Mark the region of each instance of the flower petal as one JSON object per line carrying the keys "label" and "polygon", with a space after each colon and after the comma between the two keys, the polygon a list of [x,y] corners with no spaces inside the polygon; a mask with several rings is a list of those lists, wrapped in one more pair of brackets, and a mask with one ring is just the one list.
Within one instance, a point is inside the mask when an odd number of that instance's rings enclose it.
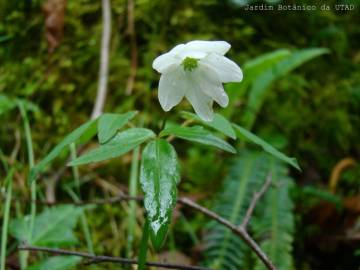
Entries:
{"label": "flower petal", "polygon": [[212,121],[213,117],[213,112],[212,105],[213,107],[213,102],[212,98],[208,96],[200,90],[200,89],[197,83],[196,83],[191,80],[188,81],[188,86],[186,89],[185,95],[187,99],[188,99],[195,111],[198,116],[205,121]]}
{"label": "flower petal", "polygon": [[186,81],[184,77],[185,76],[184,72],[181,67],[172,69],[170,72],[161,75],[159,83],[158,96],[160,104],[164,111],[169,111],[173,107],[177,105],[183,98],[185,93],[186,85]]}
{"label": "flower petal", "polygon": [[179,44],[177,45],[172,49],[170,51],[171,54],[175,55],[179,53],[183,50],[185,49],[185,44]]}
{"label": "flower petal", "polygon": [[185,46],[184,50],[191,51],[201,51],[207,53],[215,53],[223,55],[231,48],[230,44],[224,41],[201,41],[195,40],[197,41],[192,41],[185,44]]}
{"label": "flower petal", "polygon": [[228,95],[226,93],[221,82],[217,73],[211,68],[207,66],[201,65],[200,65],[198,69],[192,73],[193,79],[197,83],[202,92],[206,94],[208,96],[214,99],[220,106],[225,107],[228,105],[229,101]]}
{"label": "flower petal", "polygon": [[177,64],[179,64],[180,61],[174,57],[174,55],[170,52],[168,53],[166,53],[159,56],[153,61],[152,67],[157,71],[160,73],[163,73],[167,71],[168,69]]}
{"label": "flower petal", "polygon": [[205,52],[193,50],[184,50],[177,55],[182,61],[184,58],[189,57],[197,59],[202,59],[207,56],[207,53]]}
{"label": "flower petal", "polygon": [[203,64],[203,65],[211,67],[218,75],[221,82],[239,82],[243,79],[243,74],[240,68],[236,63],[225,57],[212,53],[206,57],[199,61]]}

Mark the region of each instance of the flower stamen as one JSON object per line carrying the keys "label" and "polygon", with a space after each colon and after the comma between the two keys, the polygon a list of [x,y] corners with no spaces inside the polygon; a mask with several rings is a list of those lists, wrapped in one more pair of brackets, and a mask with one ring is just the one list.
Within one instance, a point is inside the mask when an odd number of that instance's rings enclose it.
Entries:
{"label": "flower stamen", "polygon": [[183,67],[185,71],[192,71],[198,67],[198,63],[199,59],[188,57],[186,57],[182,62],[181,64]]}

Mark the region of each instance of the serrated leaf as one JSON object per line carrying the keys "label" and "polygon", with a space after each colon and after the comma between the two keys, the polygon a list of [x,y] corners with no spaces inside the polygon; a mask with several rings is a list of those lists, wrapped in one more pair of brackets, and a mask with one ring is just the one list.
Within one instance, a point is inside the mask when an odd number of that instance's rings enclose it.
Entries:
{"label": "serrated leaf", "polygon": [[267,90],[272,82],[288,73],[296,68],[300,66],[304,63],[316,57],[324,54],[329,52],[329,49],[319,48],[309,48],[292,53],[290,56],[279,62],[271,69],[268,70],[259,75],[252,85],[250,91],[246,109],[242,119],[242,122],[246,128],[251,129],[255,121],[256,116],[262,105],[264,101],[266,96]]}
{"label": "serrated leaf", "polygon": [[141,187],[145,195],[144,200],[144,205],[147,213],[147,217],[150,227],[152,243],[155,249],[159,249],[162,245],[164,241],[172,215],[173,210],[176,202],[177,192],[176,186],[180,179],[179,167],[176,152],[172,145],[165,140],[161,139],[153,140],[143,149],[140,173],[140,179]]}
{"label": "serrated leaf", "polygon": [[48,258],[40,262],[34,264],[25,269],[28,270],[50,270],[48,269],[55,270],[66,270],[73,269],[76,265],[80,263],[82,259],[81,257],[73,256],[58,256],[54,257]]}
{"label": "serrated leaf", "polygon": [[95,119],[87,122],[77,128],[65,137],[58,145],[54,147],[52,151],[44,158],[31,170],[29,178],[30,181],[35,181],[37,174],[45,170],[46,166],[48,166],[51,162],[54,159],[61,153],[63,149],[68,148],[69,145],[79,140],[79,141],[84,142],[88,140],[96,134],[97,130],[97,119]]}
{"label": "serrated leaf", "polygon": [[300,171],[301,171],[300,167],[297,162],[296,158],[293,158],[289,157],[282,153],[272,146],[265,141],[246,129],[238,125],[234,124],[232,125],[237,133],[239,139],[244,138],[255,144],[256,144],[262,147],[264,151],[265,151],[277,158],[289,164]]}
{"label": "serrated leaf", "polygon": [[100,143],[103,144],[110,140],[118,131],[120,129],[129,121],[135,116],[137,112],[136,111],[132,111],[124,114],[118,114],[106,113],[102,114],[99,118],[98,127],[98,138]]}
{"label": "serrated leaf", "polygon": [[210,131],[205,129],[201,126],[186,127],[182,126],[169,126],[164,129],[160,134],[160,136],[164,136],[173,135],[176,137],[186,140],[195,142],[206,145],[213,146],[228,152],[232,153],[236,153],[235,148],[225,141],[213,135]]}
{"label": "serrated leaf", "polygon": [[232,127],[231,124],[226,118],[219,114],[214,114],[214,118],[211,122],[204,121],[195,114],[188,112],[182,112],[182,116],[187,119],[195,120],[202,123],[202,124],[210,127],[233,139],[236,139],[236,135],[235,132]]}
{"label": "serrated leaf", "polygon": [[132,128],[119,133],[109,141],[105,144],[99,146],[98,148],[94,149],[75,159],[68,164],[70,166],[76,166],[91,163],[98,162],[110,159],[120,156],[126,153],[147,140],[155,137],[154,132],[148,129],[142,128]]}
{"label": "serrated leaf", "polygon": [[10,232],[12,236],[20,241],[28,241],[31,245],[56,246],[68,246],[76,243],[77,239],[74,234],[73,231],[78,219],[84,208],[67,205],[65,206],[58,206],[46,209],[43,212],[36,216],[34,224],[34,228],[30,242],[27,238],[29,234],[28,232],[29,224],[29,217],[24,217],[14,220],[10,224]]}

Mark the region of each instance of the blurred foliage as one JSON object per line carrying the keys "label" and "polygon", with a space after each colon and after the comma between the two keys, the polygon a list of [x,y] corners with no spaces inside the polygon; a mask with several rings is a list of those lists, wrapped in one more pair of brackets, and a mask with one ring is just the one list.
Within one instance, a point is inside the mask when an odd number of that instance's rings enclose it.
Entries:
{"label": "blurred foliage", "polygon": [[[230,107],[222,112],[236,123],[243,123],[245,113],[254,119],[251,128],[259,136],[299,161],[302,173],[291,169],[289,173],[295,180],[288,187],[292,200],[286,199],[287,212],[294,203],[294,228],[288,225],[290,238],[294,239],[292,248],[284,247],[291,254],[296,269],[355,269],[360,263],[357,239],[359,207],[360,168],[358,164],[341,171],[335,195],[327,189],[331,172],[342,159],[350,156],[359,163],[360,149],[360,21],[358,1],[294,1],[182,0],[135,0],[135,25],[138,56],[138,68],[133,92],[129,97],[125,92],[131,65],[131,44],[127,29],[127,2],[123,0],[112,0],[112,29],[110,57],[109,90],[105,111],[122,113],[133,110],[146,112],[138,120],[141,125],[159,129],[164,115],[158,103],[156,90],[159,76],[151,67],[153,58],[176,44],[195,39],[226,40],[233,46],[228,55],[247,70],[243,64],[254,65],[251,61],[267,53],[276,54],[276,61],[264,69],[271,73],[275,62],[285,60],[289,53],[310,48],[327,48],[330,53],[313,59],[271,82],[261,105],[254,115],[249,114],[249,85],[240,89],[230,84],[227,88],[231,94],[238,89],[237,98],[230,99]],[[92,110],[97,88],[101,31],[101,1],[83,0],[67,0],[64,34],[59,46],[52,54],[48,53],[42,7],[44,0],[17,0],[0,2],[0,157],[0,175],[2,180],[9,166],[16,166],[13,197],[18,198],[30,198],[26,182],[29,170],[20,114],[16,107],[16,99],[22,99],[37,105],[29,112],[36,160],[42,159],[65,135],[88,120]],[[227,187],[229,163],[229,155],[201,147],[189,147],[188,143],[174,141],[175,146],[181,159],[182,177],[180,192],[199,199],[207,206],[220,207],[218,191]],[[108,205],[96,207],[87,217],[96,253],[122,256],[126,255],[127,224],[126,219],[128,207],[125,202],[119,208]],[[131,154],[99,166],[80,167],[82,199],[105,198],[127,191]],[[190,222],[176,216],[164,250],[179,251],[199,264],[204,251],[198,241],[204,232],[205,218],[182,209]],[[245,11],[243,4],[284,4],[329,4],[332,8],[327,11]],[[40,179],[39,198],[47,198],[48,186],[67,160],[67,153],[63,153]],[[60,200],[71,200],[67,187],[74,187],[75,183],[70,170],[65,170],[56,189],[56,197]],[[134,248],[139,246],[143,221],[142,209],[137,208]],[[17,200],[12,209],[12,217],[23,218],[28,212],[28,206]],[[340,3],[357,4],[355,11],[336,11],[333,6]],[[10,262],[17,262],[14,240],[8,249]],[[81,247],[85,248],[85,240],[79,225],[75,232]],[[190,105],[184,102],[173,111],[190,110]],[[246,252],[245,263],[254,264],[253,258]],[[254,220],[261,229],[268,219]],[[181,121],[174,113],[170,113],[169,121]],[[163,256],[151,252],[151,260]],[[256,73],[252,81],[262,78]],[[101,269],[99,264],[89,269]],[[268,239],[264,236],[264,249]],[[181,222],[188,226],[176,226]],[[40,262],[34,257],[31,262]],[[0,203],[0,214],[4,204]],[[264,216],[274,212],[268,210]]]}

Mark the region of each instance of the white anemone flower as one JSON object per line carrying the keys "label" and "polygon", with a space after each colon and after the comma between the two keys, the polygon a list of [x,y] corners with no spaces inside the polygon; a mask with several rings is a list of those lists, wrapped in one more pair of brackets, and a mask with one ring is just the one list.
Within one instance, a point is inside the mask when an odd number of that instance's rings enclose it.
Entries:
{"label": "white anemone flower", "polygon": [[153,62],[153,68],[161,74],[158,90],[158,96],[161,106],[164,111],[168,111],[181,102],[184,96],[188,99],[198,116],[205,121],[211,121],[213,118],[213,100],[224,108],[228,105],[229,99],[223,87],[222,83],[231,82],[240,82],[243,77],[242,71],[237,64],[224,56],[226,52],[230,49],[231,45],[224,41],[192,41],[185,44],[178,45],[168,52],[157,57]]}

